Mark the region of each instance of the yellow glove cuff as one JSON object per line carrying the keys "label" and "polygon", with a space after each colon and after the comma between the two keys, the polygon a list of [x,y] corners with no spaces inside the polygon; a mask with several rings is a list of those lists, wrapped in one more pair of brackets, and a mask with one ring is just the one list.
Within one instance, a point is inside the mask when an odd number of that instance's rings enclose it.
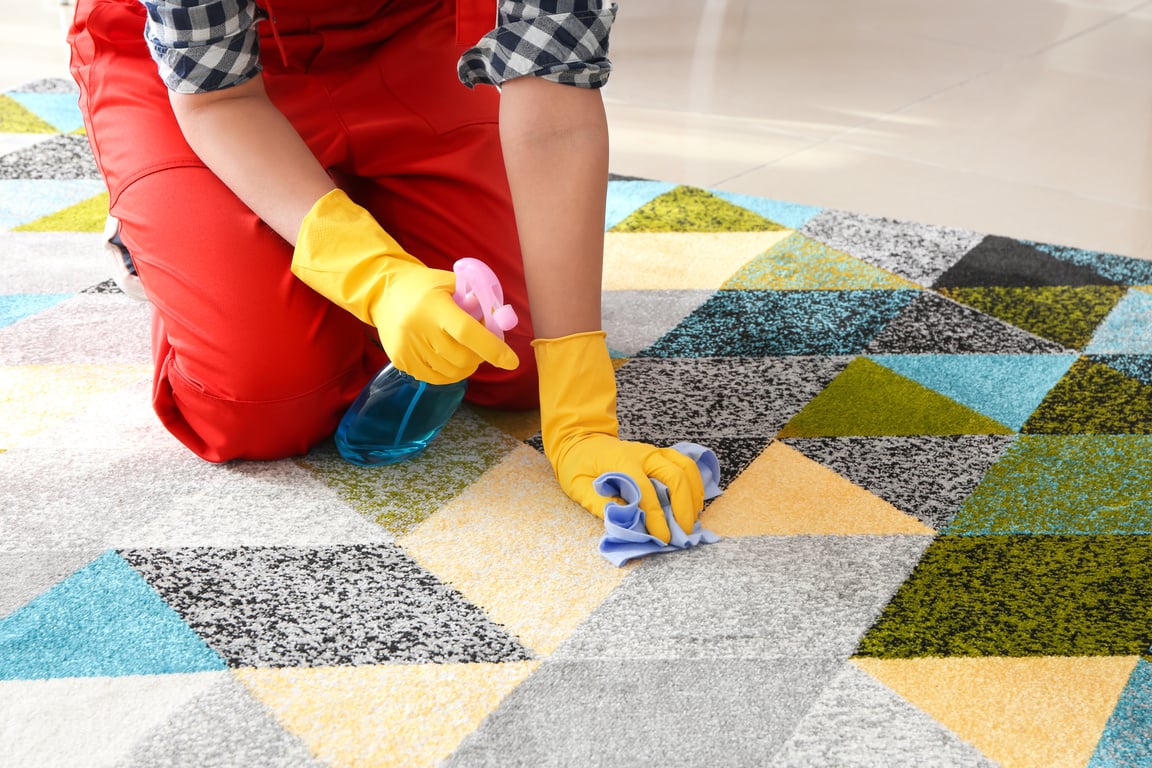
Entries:
{"label": "yellow glove cuff", "polygon": [[350,311],[364,322],[373,323],[369,309],[387,287],[390,271],[406,262],[418,266],[423,266],[419,260],[409,254],[382,228],[368,211],[351,200],[342,189],[334,189],[316,202],[302,221],[293,255],[291,271],[304,282],[325,297]]}
{"label": "yellow glove cuff", "polygon": [[532,343],[539,371],[542,435],[546,454],[555,466],[560,463],[567,441],[588,434],[600,434],[618,437],[615,373],[605,340],[605,331],[593,331],[575,334],[555,339],[536,339]]}

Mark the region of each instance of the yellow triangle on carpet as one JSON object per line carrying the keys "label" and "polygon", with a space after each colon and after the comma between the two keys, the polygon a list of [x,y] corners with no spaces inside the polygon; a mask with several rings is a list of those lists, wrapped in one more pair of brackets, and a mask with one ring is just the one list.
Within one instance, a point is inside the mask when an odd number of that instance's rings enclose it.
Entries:
{"label": "yellow triangle on carpet", "polygon": [[109,194],[101,193],[93,197],[51,214],[14,228],[13,231],[62,232],[100,232],[104,228],[109,208]]}
{"label": "yellow triangle on carpet", "polygon": [[474,730],[501,701],[533,672],[539,662],[491,664],[405,664],[378,666],[236,670],[236,677],[273,712],[281,724],[300,739],[320,759],[334,768],[436,765],[451,754],[466,735]]}
{"label": "yellow triangle on carpet", "polygon": [[856,657],[854,663],[930,715],[992,759],[1009,768],[1054,768],[1058,766],[1083,766],[1089,761],[1139,657],[947,658],[885,659]]}
{"label": "yellow triangle on carpet", "polygon": [[604,524],[562,493],[546,458],[530,446],[519,446],[464,491],[397,541],[409,555],[515,635],[525,645],[538,653],[549,654],[620,584],[629,569],[613,566],[597,552]]}
{"label": "yellow triangle on carpet", "polygon": [[703,526],[723,536],[780,535],[934,535],[935,531],[915,518],[902,512],[884,500],[784,444],[775,441],[751,463],[707,509],[702,517]]}
{"label": "yellow triangle on carpet", "polygon": [[24,133],[55,134],[59,132],[56,128],[29,110],[17,101],[9,96],[0,93],[0,133]]}
{"label": "yellow triangle on carpet", "polygon": [[606,233],[605,238],[603,286],[604,290],[671,289],[713,290],[720,288],[742,266],[786,237],[791,231],[715,233],[674,232],[646,233]]}

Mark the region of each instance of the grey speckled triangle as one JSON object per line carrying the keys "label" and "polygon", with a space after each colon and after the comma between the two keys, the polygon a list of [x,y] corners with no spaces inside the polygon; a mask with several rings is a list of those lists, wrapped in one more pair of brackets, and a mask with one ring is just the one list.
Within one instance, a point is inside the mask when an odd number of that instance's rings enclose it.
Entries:
{"label": "grey speckled triangle", "polygon": [[985,235],[966,230],[921,224],[835,210],[827,210],[810,219],[800,231],[804,235],[924,286],[932,285],[937,278],[983,240]]}
{"label": "grey speckled triangle", "polygon": [[767,441],[847,366],[850,357],[724,358],[634,358],[617,371],[619,416],[621,437],[666,442],[670,439],[689,439],[704,445],[711,437],[760,437]]}
{"label": "grey speckled triangle", "polygon": [[947,766],[951,768],[993,768],[997,765],[935,720],[855,666],[849,663],[826,689],[801,721],[784,747],[773,759],[772,765],[781,768],[809,768],[813,766],[836,766],[844,768],[923,768],[927,766]]}
{"label": "grey speckled triangle", "polygon": [[573,659],[667,658],[674,659],[809,657],[845,659],[853,652],[862,636],[931,543],[931,536],[876,536],[768,537],[729,537],[713,545],[642,562],[592,616],[555,652],[554,657]]}
{"label": "grey speckled triangle", "polygon": [[94,161],[86,136],[57,135],[26,148],[0,156],[0,179],[65,179],[101,179],[100,174]]}
{"label": "grey speckled triangle", "polygon": [[460,663],[520,661],[531,655],[482,612],[391,544],[365,546],[153,549],[125,550],[120,553],[231,667],[307,667],[396,663]]}
{"label": "grey speckled triangle", "polygon": [[78,93],[78,89],[76,83],[71,80],[63,78],[45,78],[21,85],[17,88],[12,89],[12,92],[25,93],[57,93],[61,94],[74,93]]}
{"label": "grey speckled triangle", "polygon": [[576,766],[719,768],[771,765],[770,759],[839,666],[836,662],[813,658],[658,660],[626,659],[549,662],[518,687],[444,764],[445,768],[568,768]]}
{"label": "grey speckled triangle", "polygon": [[264,768],[321,768],[324,764],[316,760],[302,743],[278,724],[270,712],[229,675],[217,685],[195,698],[135,746],[132,751],[116,768],[232,768],[236,766],[260,766]]}

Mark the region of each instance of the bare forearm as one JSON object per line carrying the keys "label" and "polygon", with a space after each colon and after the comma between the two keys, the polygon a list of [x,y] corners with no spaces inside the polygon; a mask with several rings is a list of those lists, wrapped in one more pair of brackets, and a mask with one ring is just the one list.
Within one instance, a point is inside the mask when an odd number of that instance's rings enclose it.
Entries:
{"label": "bare forearm", "polygon": [[233,88],[204,94],[171,94],[170,101],[185,137],[204,163],[245,203],[270,226],[289,242],[294,244],[302,219],[316,201],[336,186],[288,121],[266,97],[261,79],[255,78]]}
{"label": "bare forearm", "polygon": [[538,338],[556,338],[574,333],[600,329],[605,201],[608,171],[608,132],[600,92],[523,76],[505,83],[502,88],[500,119],[501,138],[516,217],[535,332]]}

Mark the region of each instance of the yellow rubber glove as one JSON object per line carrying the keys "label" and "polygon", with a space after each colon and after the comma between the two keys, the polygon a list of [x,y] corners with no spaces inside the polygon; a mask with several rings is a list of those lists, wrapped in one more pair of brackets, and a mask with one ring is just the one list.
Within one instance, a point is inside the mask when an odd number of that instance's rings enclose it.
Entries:
{"label": "yellow rubber glove", "polygon": [[510,371],[520,365],[514,350],[459,307],[452,298],[456,283],[454,272],[429,268],[407,252],[381,228],[369,212],[352,201],[342,190],[334,190],[317,201],[302,222],[290,270],[314,290],[377,328],[383,347],[395,367],[428,384],[446,384],[468,378],[483,360]]}
{"label": "yellow rubber glove", "polygon": [[638,482],[648,533],[667,543],[671,535],[650,477],[667,485],[675,520],[686,533],[691,533],[704,502],[704,489],[699,470],[693,461],[676,450],[619,439],[616,411],[616,387],[614,371],[602,330],[552,339],[535,339],[533,346],[539,370],[543,446],[564,492],[596,516],[602,518],[607,500],[593,489],[593,481],[607,471],[623,472]]}

